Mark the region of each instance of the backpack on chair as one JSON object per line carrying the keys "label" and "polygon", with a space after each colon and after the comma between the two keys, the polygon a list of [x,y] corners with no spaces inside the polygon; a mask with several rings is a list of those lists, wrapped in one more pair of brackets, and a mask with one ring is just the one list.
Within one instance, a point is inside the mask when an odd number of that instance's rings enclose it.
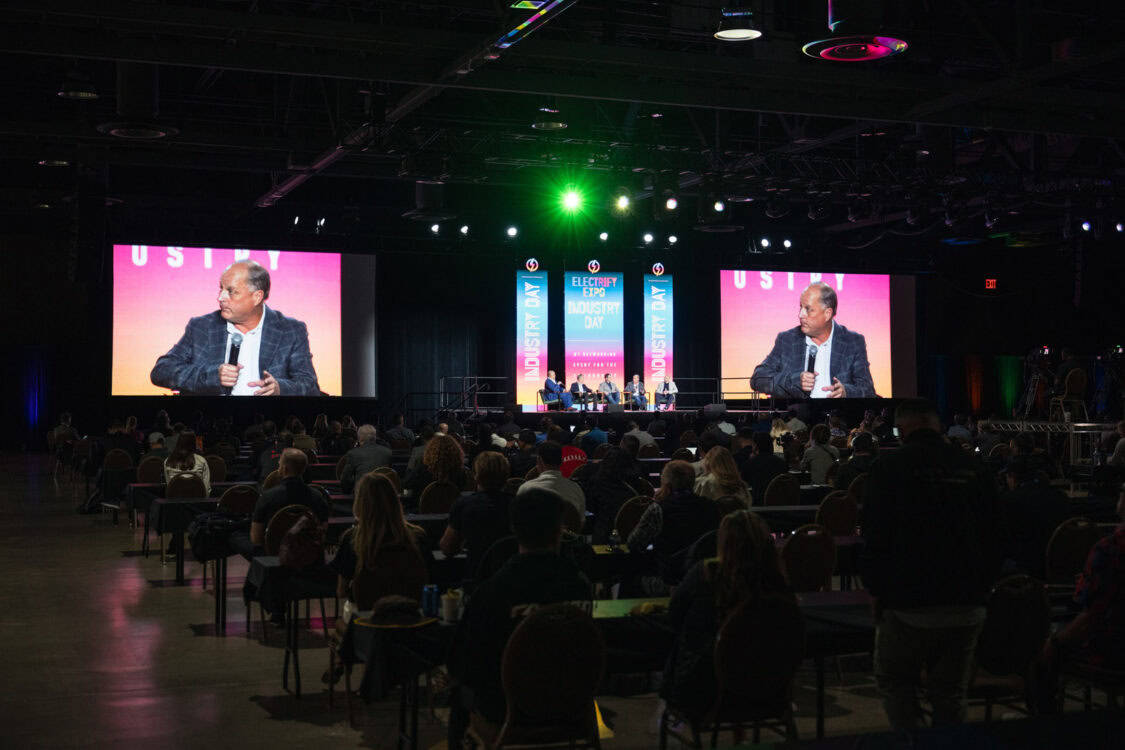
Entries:
{"label": "backpack on chair", "polygon": [[278,554],[280,564],[290,569],[299,571],[324,560],[324,531],[314,513],[307,508],[285,534],[281,542]]}

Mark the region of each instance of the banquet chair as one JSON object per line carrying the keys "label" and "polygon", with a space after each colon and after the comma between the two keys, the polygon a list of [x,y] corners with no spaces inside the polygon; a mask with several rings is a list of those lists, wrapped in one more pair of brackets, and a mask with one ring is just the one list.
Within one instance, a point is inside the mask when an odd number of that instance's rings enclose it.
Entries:
{"label": "banquet chair", "polygon": [[141,460],[137,467],[137,476],[136,480],[138,483],[153,484],[163,483],[164,479],[164,458],[157,456],[147,456]]}
{"label": "banquet chair", "polygon": [[625,501],[619,509],[614,521],[614,526],[622,543],[624,543],[635,528],[645,510],[653,499],[639,495]]}
{"label": "banquet chair", "polygon": [[259,498],[259,493],[256,488],[251,485],[236,485],[227,489],[220,498],[218,508],[221,511],[236,515],[245,515],[250,516]]}
{"label": "banquet chair", "polygon": [[562,507],[562,520],[563,528],[567,529],[576,534],[582,534],[585,519],[580,514],[577,507],[571,503],[564,501]]}
{"label": "banquet chair", "polygon": [[347,460],[346,455],[342,455],[338,460],[336,464],[335,473],[336,479],[340,481]]}
{"label": "banquet chair", "polygon": [[282,478],[279,470],[271,471],[262,482],[261,487],[263,492],[281,484]]}
{"label": "banquet chair", "polygon": [[864,488],[867,480],[867,473],[862,473],[855,477],[850,484],[847,490],[848,495],[852,498],[857,505],[862,504]]}
{"label": "banquet chair", "polygon": [[807,524],[796,529],[790,537],[786,539],[781,551],[781,556],[787,579],[793,591],[800,592],[831,591],[832,576],[836,559],[835,540],[828,529],[818,524]]}
{"label": "banquet chair", "polygon": [[800,486],[797,480],[788,474],[780,474],[770,481],[764,494],[763,505],[768,506],[791,506],[800,504]]}
{"label": "banquet chair", "polygon": [[855,534],[858,517],[858,508],[855,498],[848,492],[837,490],[828,494],[821,502],[816,512],[815,523],[826,527],[833,536],[850,536]]}
{"label": "banquet chair", "polygon": [[1046,580],[1048,585],[1061,588],[1068,593],[1072,590],[1077,576],[1082,572],[1091,549],[1102,538],[1103,533],[1099,526],[1084,517],[1075,517],[1061,523],[1050,536],[1046,551]]}
{"label": "banquet chair", "polygon": [[[667,750],[669,734],[691,748],[703,748],[701,733],[710,732],[710,747],[717,747],[719,732],[728,730],[736,733],[747,728],[753,729],[753,744],[759,744],[761,728],[773,729],[791,742],[798,739],[792,707],[794,676],[804,656],[804,623],[799,607],[792,596],[766,594],[755,603],[746,602],[737,607],[722,624],[716,637],[713,657],[716,693],[714,704],[702,713],[669,702],[660,718],[659,748]],[[687,726],[687,734],[674,726],[681,722]]]}
{"label": "banquet chair", "polygon": [[[172,477],[168,482],[163,493],[166,498],[205,498],[209,495],[202,479],[198,474],[188,473],[181,473]],[[159,537],[162,564],[166,562],[166,550],[162,533]],[[146,514],[145,538],[147,547],[147,539],[149,527],[149,514]]]}
{"label": "banquet chair", "polygon": [[511,477],[505,481],[503,490],[506,494],[515,495],[520,487],[526,480],[520,477]]}
{"label": "banquet chair", "polygon": [[454,502],[460,494],[460,488],[452,483],[435,481],[426,486],[419,497],[418,512],[422,514],[439,513],[448,513]]}
{"label": "banquet chair", "polygon": [[386,476],[392,485],[397,495],[401,497],[402,493],[402,488],[400,479],[397,471],[390,466],[375,468],[372,473],[380,474]]}
{"label": "banquet chair", "polygon": [[136,473],[131,456],[126,451],[119,449],[112,449],[106,453],[102,463],[98,490],[101,497],[100,508],[103,512],[111,511],[113,525],[117,525],[119,512],[123,506],[123,500],[126,487],[129,483],[135,481]]}
{"label": "banquet chair", "polygon": [[227,464],[222,456],[211,454],[204,457],[208,465],[210,474],[210,480],[213,482],[222,482],[226,480],[227,472]]}

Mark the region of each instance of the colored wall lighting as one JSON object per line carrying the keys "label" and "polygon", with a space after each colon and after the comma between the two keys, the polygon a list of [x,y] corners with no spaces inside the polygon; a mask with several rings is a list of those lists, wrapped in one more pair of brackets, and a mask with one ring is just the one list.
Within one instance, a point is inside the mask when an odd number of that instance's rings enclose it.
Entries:
{"label": "colored wall lighting", "polygon": [[584,196],[580,191],[574,188],[568,188],[562,193],[561,200],[562,207],[568,212],[573,213],[581,210],[584,203]]}

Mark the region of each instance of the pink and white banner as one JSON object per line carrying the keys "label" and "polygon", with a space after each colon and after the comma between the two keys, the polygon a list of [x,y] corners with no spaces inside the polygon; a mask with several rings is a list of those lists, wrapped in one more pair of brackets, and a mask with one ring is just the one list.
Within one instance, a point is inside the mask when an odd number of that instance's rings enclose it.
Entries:
{"label": "pink and white banner", "polygon": [[[669,275],[645,274],[644,282],[644,367],[642,376],[649,392],[654,392],[665,376],[673,380],[673,344],[674,340],[673,277]],[[664,268],[658,264],[658,270]]]}
{"label": "pink and white banner", "polygon": [[535,411],[539,403],[537,392],[543,388],[548,367],[548,293],[546,272],[517,271],[516,279],[516,403],[522,405],[523,411]]}

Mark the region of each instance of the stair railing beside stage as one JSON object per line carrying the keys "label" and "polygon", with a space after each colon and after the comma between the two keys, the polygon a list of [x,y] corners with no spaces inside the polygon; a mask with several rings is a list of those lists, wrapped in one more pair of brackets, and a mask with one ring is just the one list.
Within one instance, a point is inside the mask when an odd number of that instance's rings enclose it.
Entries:
{"label": "stair railing beside stage", "polygon": [[720,378],[720,400],[724,402],[731,401],[741,401],[750,402],[750,410],[756,412],[772,412],[775,406],[773,394],[763,393],[753,390],[750,384],[751,376],[741,376],[739,377],[726,377]]}
{"label": "stair railing beside stage", "polygon": [[514,395],[508,387],[510,379],[505,376],[491,376],[470,375],[466,376],[442,376],[439,381],[439,390],[441,394],[441,409],[448,410],[494,411],[503,409]]}
{"label": "stair railing beside stage", "polygon": [[[708,404],[717,402],[719,398],[718,378],[688,377],[674,377],[673,382],[677,385],[676,410],[693,409],[698,409]],[[648,399],[651,407],[655,400],[655,395],[661,383],[645,383],[648,394]]]}

